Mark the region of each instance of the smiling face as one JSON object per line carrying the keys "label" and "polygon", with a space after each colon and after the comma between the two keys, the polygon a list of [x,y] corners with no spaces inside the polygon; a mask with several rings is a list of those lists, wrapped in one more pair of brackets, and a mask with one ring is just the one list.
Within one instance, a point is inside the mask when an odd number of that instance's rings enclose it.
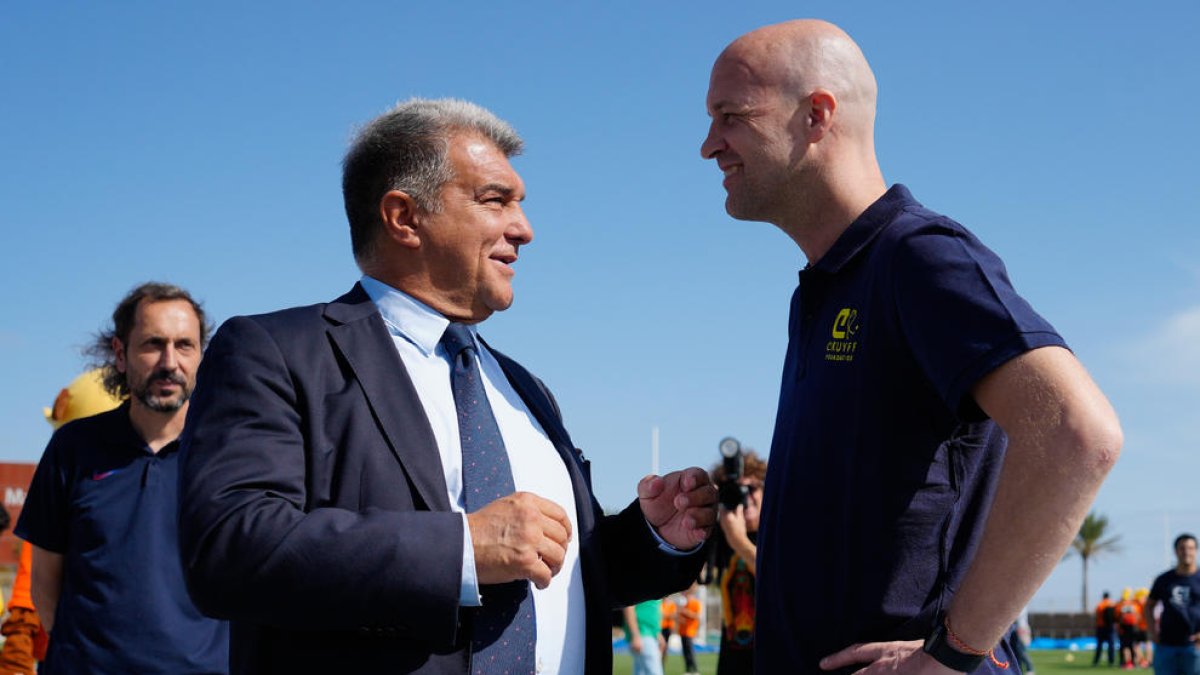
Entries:
{"label": "smiling face", "polygon": [[406,290],[450,319],[469,322],[482,321],[496,311],[507,309],[513,302],[512,280],[519,247],[531,241],[534,235],[520,204],[526,195],[524,185],[504,154],[495,144],[476,134],[456,133],[450,137],[447,156],[454,176],[439,191],[440,210],[436,212],[419,210],[413,221],[419,243],[418,249],[424,273],[416,286]]}
{"label": "smiling face", "polygon": [[149,302],[142,300],[137,309],[134,324],[125,344],[118,338],[112,339],[117,370],[125,375],[133,405],[162,413],[175,413],[184,408],[195,385],[196,370],[201,358],[200,322],[190,303],[180,300]]}
{"label": "smiling face", "polygon": [[778,88],[764,81],[745,58],[728,50],[718,58],[712,72],[706,105],[711,119],[709,132],[701,147],[702,157],[716,161],[725,177],[723,184],[727,192],[726,209],[733,218],[776,222],[784,210],[790,193],[789,185],[796,174],[798,139],[792,128],[798,121],[798,102],[783,95]]}

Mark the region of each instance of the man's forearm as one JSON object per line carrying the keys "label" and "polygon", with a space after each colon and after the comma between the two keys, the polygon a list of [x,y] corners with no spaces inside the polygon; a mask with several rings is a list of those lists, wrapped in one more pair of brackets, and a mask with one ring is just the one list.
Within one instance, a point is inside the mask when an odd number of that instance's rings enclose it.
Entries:
{"label": "man's forearm", "polygon": [[730,540],[731,547],[747,565],[753,575],[756,571],[756,545],[752,543],[747,539],[735,542]]}
{"label": "man's forearm", "polygon": [[1009,437],[1008,448],[978,549],[946,613],[955,635],[972,648],[984,650],[994,646],[1055,567],[1074,538],[1102,482],[1118,457],[1123,437],[1114,410],[1079,362],[1065,348],[1045,347],[1018,356],[983,378],[972,392],[977,403]]}
{"label": "man's forearm", "polygon": [[32,552],[32,562],[30,580],[30,592],[34,605],[37,609],[42,625],[47,633],[51,632],[55,619],[57,604],[61,595],[63,568],[63,555],[34,546]]}
{"label": "man's forearm", "polygon": [[1066,447],[1055,438],[1043,437],[1041,444],[1023,439],[1011,441],[994,499],[977,553],[947,613],[955,633],[967,644],[980,649],[988,649],[997,644],[1021,610],[1062,559],[1062,555],[1073,539],[1115,457],[1114,453],[1089,447],[1087,443]]}

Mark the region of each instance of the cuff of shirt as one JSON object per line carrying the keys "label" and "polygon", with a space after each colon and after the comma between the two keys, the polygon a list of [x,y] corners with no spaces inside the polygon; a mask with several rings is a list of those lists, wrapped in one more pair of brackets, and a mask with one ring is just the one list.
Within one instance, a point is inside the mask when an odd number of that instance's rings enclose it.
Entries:
{"label": "cuff of shirt", "polygon": [[479,591],[472,542],[466,513],[463,513],[463,556],[462,573],[460,589],[460,606],[467,606],[474,607],[483,605]]}
{"label": "cuff of shirt", "polygon": [[658,543],[658,548],[663,551],[671,555],[680,556],[685,556],[696,552],[703,546],[703,542],[687,550],[680,549],[674,546],[661,537],[649,522],[645,520],[646,525],[655,539]]}

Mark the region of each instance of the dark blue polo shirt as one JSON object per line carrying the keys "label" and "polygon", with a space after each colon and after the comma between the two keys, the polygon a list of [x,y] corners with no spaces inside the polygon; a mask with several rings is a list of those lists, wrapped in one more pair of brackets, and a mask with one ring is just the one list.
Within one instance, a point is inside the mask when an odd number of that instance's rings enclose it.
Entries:
{"label": "dark blue polo shirt", "polygon": [[756,671],[766,673],[819,671],[817,660],[857,642],[924,639],[932,630],[935,615],[946,608],[977,547],[1003,459],[1007,439],[972,400],[971,387],[994,368],[1030,349],[1065,342],[1012,288],[1001,261],[962,226],[919,205],[904,186],[896,185],[859,217],[816,264],[802,271],[791,305],[788,344],[759,532]]}
{"label": "dark blue polo shirt", "polygon": [[116,410],[69,423],[55,432],[39,463],[15,532],[20,537],[40,547],[64,555],[64,578],[47,659],[39,671],[44,674],[111,673],[228,673],[228,625],[201,615],[186,594],[177,538],[178,442],[173,442],[154,454],[131,426],[128,401]]}
{"label": "dark blue polo shirt", "polygon": [[1191,645],[1191,636],[1200,631],[1200,572],[1189,575],[1182,575],[1172,568],[1155,579],[1148,596],[1151,601],[1160,601],[1164,604],[1159,621],[1158,640],[1159,645],[1181,647]]}

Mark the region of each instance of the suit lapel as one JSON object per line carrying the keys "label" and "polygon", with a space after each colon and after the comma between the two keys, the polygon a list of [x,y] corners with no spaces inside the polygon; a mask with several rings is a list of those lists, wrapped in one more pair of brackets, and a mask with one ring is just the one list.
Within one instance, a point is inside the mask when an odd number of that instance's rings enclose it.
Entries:
{"label": "suit lapel", "polygon": [[417,393],[377,309],[360,285],[356,284],[351,291],[326,307],[325,316],[331,323],[329,335],[352,370],[391,449],[426,505],[431,509],[445,511],[450,509],[443,469],[435,438]]}
{"label": "suit lapel", "polygon": [[509,381],[547,434],[568,470],[571,479],[577,507],[577,516],[581,531],[590,532],[595,524],[595,515],[593,511],[591,487],[585,475],[585,462],[580,451],[575,448],[561,421],[560,416],[543,387],[528,371],[511,359],[487,345],[489,350],[497,360]]}

